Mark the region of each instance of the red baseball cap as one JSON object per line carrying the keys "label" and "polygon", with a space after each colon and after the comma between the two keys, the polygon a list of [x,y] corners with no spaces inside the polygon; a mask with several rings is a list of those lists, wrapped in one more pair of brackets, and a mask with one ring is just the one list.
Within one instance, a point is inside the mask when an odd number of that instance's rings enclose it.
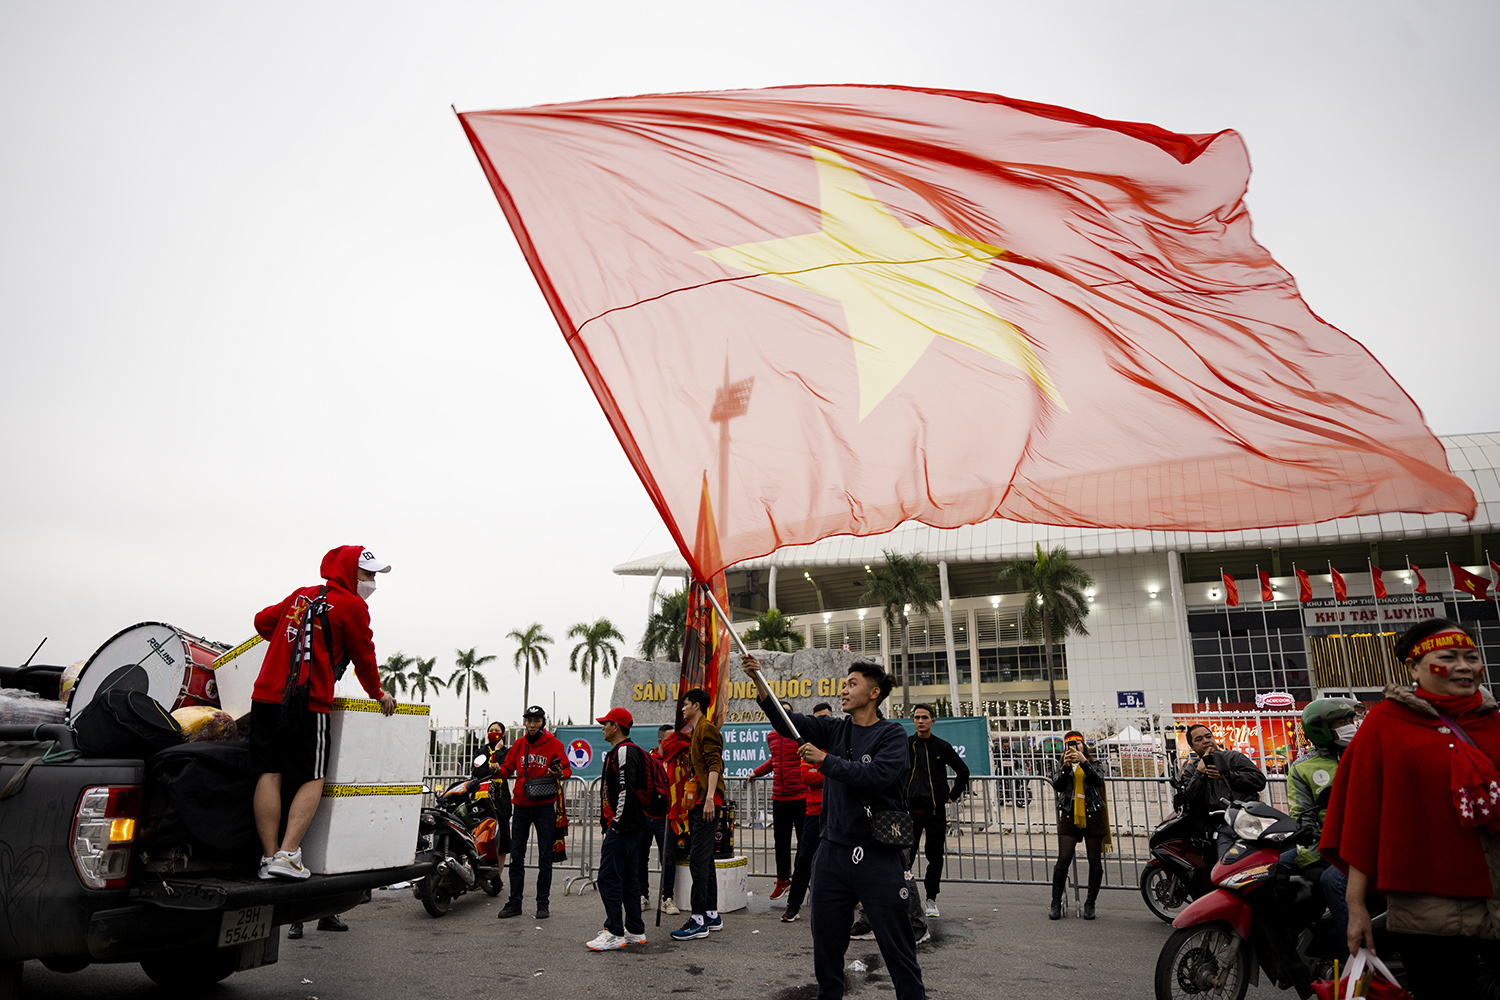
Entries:
{"label": "red baseball cap", "polygon": [[633,727],[633,717],[631,713],[622,707],[617,707],[612,709],[605,715],[595,720],[600,723],[612,722],[625,727]]}

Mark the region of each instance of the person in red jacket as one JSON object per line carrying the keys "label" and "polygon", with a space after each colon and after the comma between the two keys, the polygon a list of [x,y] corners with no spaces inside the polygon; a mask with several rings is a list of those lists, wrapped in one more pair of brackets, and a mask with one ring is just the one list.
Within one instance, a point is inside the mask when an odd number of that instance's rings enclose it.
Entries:
{"label": "person in red jacket", "polygon": [[[307,878],[310,873],[302,864],[300,844],[322,798],[329,732],[329,717],[335,681],[351,663],[362,686],[388,718],[395,712],[396,699],[381,688],[366,599],[375,591],[375,573],[389,572],[390,567],[361,546],[341,546],[328,551],[321,563],[322,585],[301,588],[255,615],[255,630],[269,645],[253,690],[250,745],[252,766],[259,775],[252,807],[263,850],[259,877]],[[280,829],[284,777],[296,784],[284,834]]]}
{"label": "person in red jacket", "polygon": [[[806,809],[807,789],[803,779],[797,742],[769,729],[767,733],[768,759],[752,771],[747,780],[747,785],[770,772],[773,777],[772,794],[776,868],[776,880],[770,899],[779,899],[790,886],[792,867],[791,843],[794,831],[800,843]],[[793,710],[790,702],[782,701],[782,707],[789,712]]]}
{"label": "person in red jacket", "polygon": [[[798,757],[804,785],[807,791],[805,815],[798,839],[798,844],[786,908],[781,918],[782,922],[792,922],[797,919],[810,883],[813,864],[821,839],[821,808],[824,777],[821,772]],[[815,705],[813,716],[832,715],[831,706],[825,702]]]}
{"label": "person in red jacket", "polygon": [[1351,955],[1363,946],[1376,950],[1366,893],[1378,890],[1387,900],[1386,928],[1404,960],[1415,997],[1476,997],[1482,955],[1493,968],[1497,952],[1497,887],[1489,860],[1500,826],[1500,716],[1495,699],[1482,685],[1484,667],[1479,649],[1467,627],[1441,617],[1413,625],[1395,642],[1394,653],[1410,672],[1413,686],[1387,686],[1384,700],[1371,709],[1343,755],[1336,772],[1319,846],[1321,856],[1347,874],[1348,945]]}
{"label": "person in red jacket", "polygon": [[512,808],[510,894],[507,902],[497,915],[500,919],[521,915],[527,843],[532,829],[536,830],[538,846],[537,908],[536,919],[548,919],[553,865],[553,845],[556,834],[556,805],[564,780],[572,775],[562,742],[545,728],[545,709],[534,704],[523,713],[526,734],[515,741],[501,766],[495,773],[502,779],[516,777],[511,799]]}

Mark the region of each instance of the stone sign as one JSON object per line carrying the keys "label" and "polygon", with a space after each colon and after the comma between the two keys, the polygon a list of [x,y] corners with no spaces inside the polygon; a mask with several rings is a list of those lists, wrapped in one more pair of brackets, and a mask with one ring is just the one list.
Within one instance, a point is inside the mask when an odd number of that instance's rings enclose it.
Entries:
{"label": "stone sign", "polygon": [[[858,654],[843,650],[811,649],[789,654],[757,651],[768,684],[777,696],[790,702],[796,711],[810,714],[815,703],[827,701],[839,712],[839,693],[850,664],[861,657],[881,662],[879,655]],[[624,707],[632,713],[636,726],[669,724],[674,722],[680,676],[680,664],[623,658],[616,672],[610,707]],[[729,697],[720,724],[767,722],[766,718],[756,701],[755,683],[741,670],[738,652],[729,656]]]}

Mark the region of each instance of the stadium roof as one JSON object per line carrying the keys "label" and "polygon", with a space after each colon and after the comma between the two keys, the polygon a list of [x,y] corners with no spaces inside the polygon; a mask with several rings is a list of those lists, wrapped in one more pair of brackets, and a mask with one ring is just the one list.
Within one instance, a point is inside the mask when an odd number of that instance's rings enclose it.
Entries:
{"label": "stadium roof", "polygon": [[[1272,548],[1474,534],[1500,527],[1500,433],[1441,436],[1452,471],[1472,488],[1479,504],[1472,522],[1454,514],[1385,514],[1342,518],[1316,524],[1230,532],[1155,531],[1058,527],[997,519],[952,529],[940,529],[912,522],[887,533],[868,536],[839,535],[806,545],[784,547],[766,556],[737,563],[729,569],[740,571],[780,567],[815,568],[854,568],[883,560],[883,549],[922,555],[927,562],[945,560],[951,563],[1008,561],[1032,556],[1038,543],[1047,550],[1062,544],[1076,558],[1177,551],[1186,552],[1251,548]],[[686,561],[674,550],[616,565],[614,574],[636,576],[687,575]]]}

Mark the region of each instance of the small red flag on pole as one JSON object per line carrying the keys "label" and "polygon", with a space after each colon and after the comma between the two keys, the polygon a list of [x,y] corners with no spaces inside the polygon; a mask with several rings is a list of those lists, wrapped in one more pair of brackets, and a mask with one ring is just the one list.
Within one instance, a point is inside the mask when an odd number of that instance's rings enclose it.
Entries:
{"label": "small red flag on pole", "polygon": [[1330,565],[1330,574],[1336,602],[1343,602],[1347,601],[1347,587],[1344,577],[1335,569]]}
{"label": "small red flag on pole", "polygon": [[1312,592],[1309,574],[1304,570],[1297,569],[1294,564],[1294,573],[1298,581],[1299,593],[1298,600],[1302,603],[1306,603],[1312,599]]}
{"label": "small red flag on pole", "polygon": [[1261,589],[1261,602],[1272,602],[1274,599],[1274,592],[1268,572],[1257,570]]}
{"label": "small red flag on pole", "polygon": [[1427,586],[1424,578],[1420,570],[1408,560],[1407,563],[1408,569],[1413,575],[1415,579],[1415,583],[1413,589],[1416,594],[1427,594]]}
{"label": "small red flag on pole", "polygon": [[1225,601],[1226,607],[1238,607],[1239,605],[1237,586],[1233,576],[1221,570],[1221,576],[1225,592]]}
{"label": "small red flag on pole", "polygon": [[1381,569],[1373,566],[1373,563],[1369,563],[1374,596],[1378,600],[1387,598],[1387,592],[1386,587],[1383,581],[1383,573]]}
{"label": "small red flag on pole", "polygon": [[1491,592],[1491,600],[1500,601],[1500,564],[1490,557],[1486,549],[1486,559],[1494,578],[1494,587]]}
{"label": "small red flag on pole", "polygon": [[1453,583],[1454,592],[1463,592],[1476,599],[1489,599],[1489,581],[1485,578],[1472,573],[1454,563],[1450,558],[1448,564]]}

